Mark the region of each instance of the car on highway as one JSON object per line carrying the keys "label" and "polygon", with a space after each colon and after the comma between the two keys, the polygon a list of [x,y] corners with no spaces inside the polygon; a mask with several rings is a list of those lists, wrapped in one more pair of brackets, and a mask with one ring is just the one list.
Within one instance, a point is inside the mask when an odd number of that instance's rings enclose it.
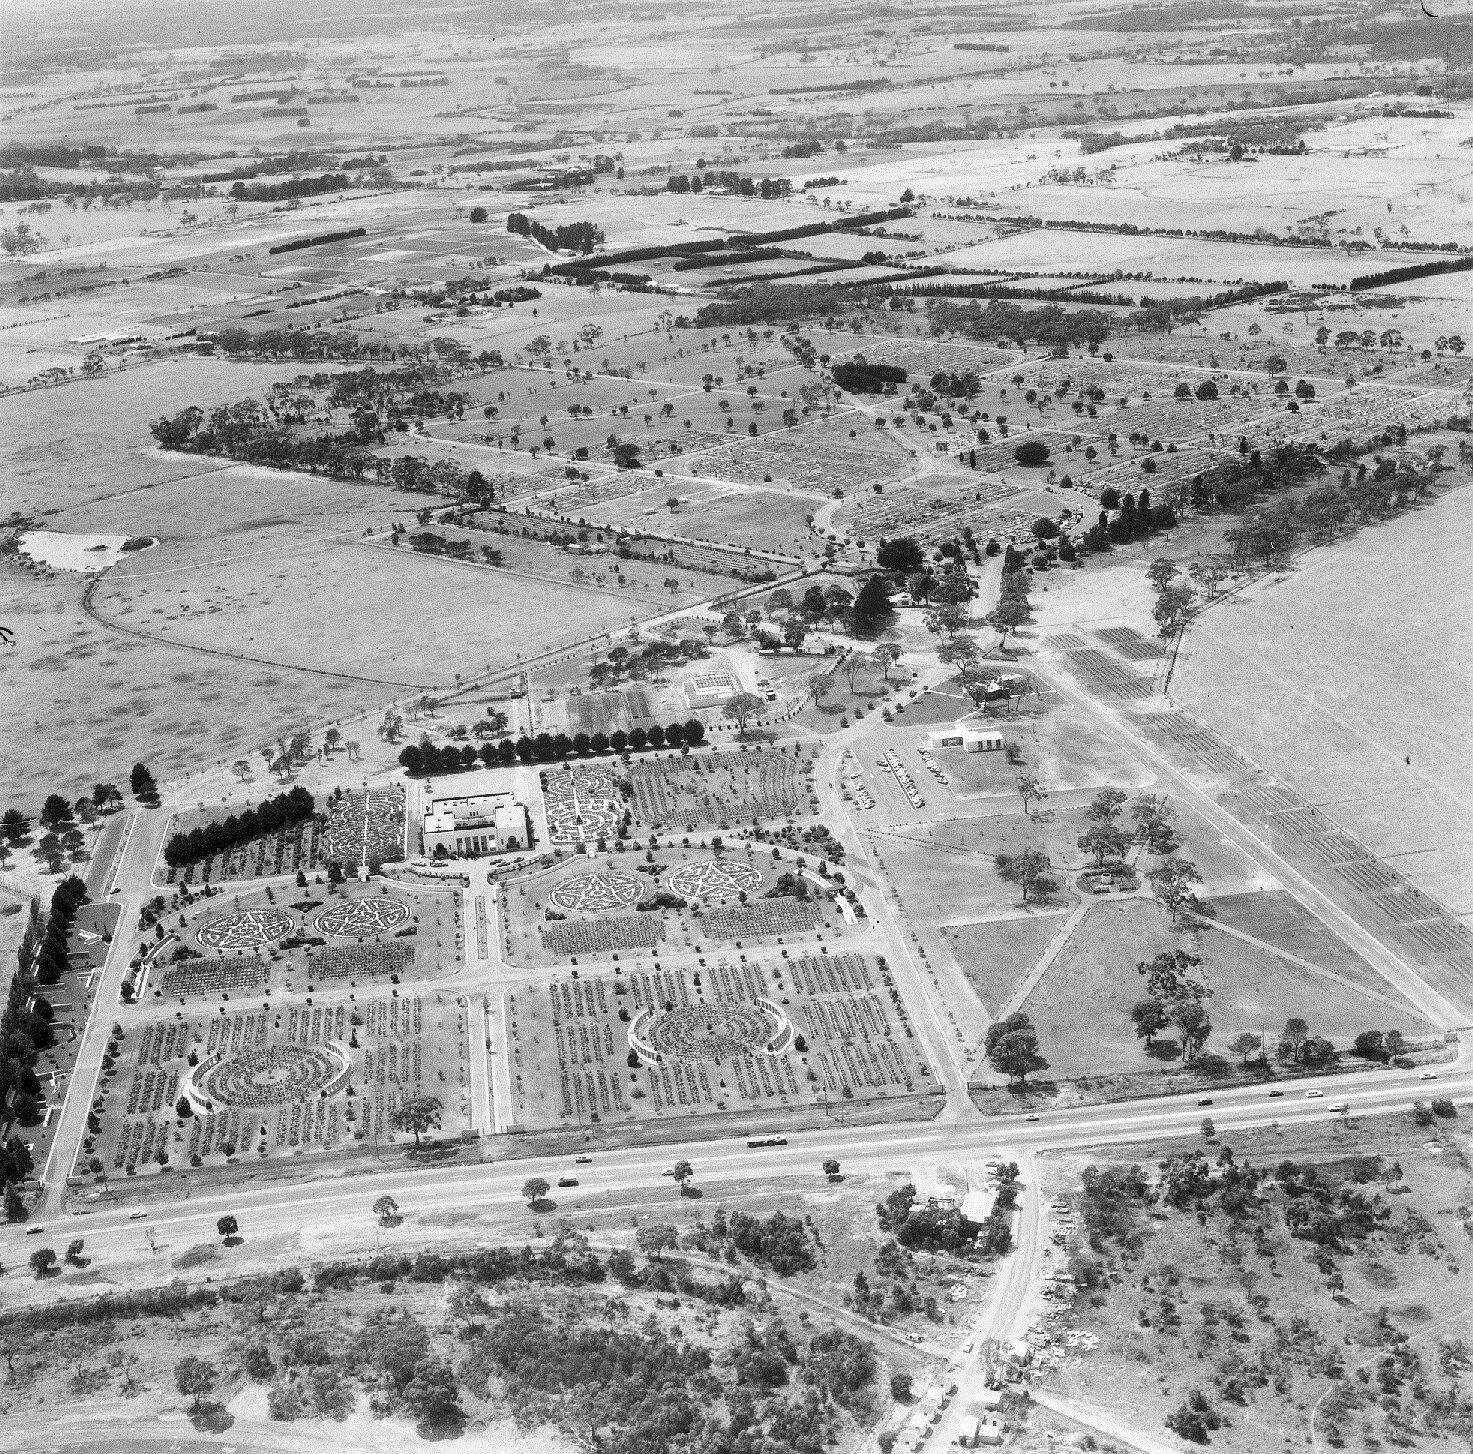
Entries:
{"label": "car on highway", "polygon": [[27,1229],[26,1236],[35,1236],[44,1233],[45,1229],[43,1225],[37,1224]]}
{"label": "car on highway", "polygon": [[1210,1097],[1203,1097],[1198,1099],[1197,1104],[1200,1107],[1212,1106],[1214,1100]]}
{"label": "car on highway", "polygon": [[1316,1089],[1310,1089],[1305,1092],[1305,1098],[1322,1098],[1324,1094],[1322,1090]]}
{"label": "car on highway", "polygon": [[1281,1089],[1275,1088],[1268,1091],[1268,1098],[1281,1098],[1284,1093]]}
{"label": "car on highway", "polygon": [[129,1213],[129,1220],[140,1220],[148,1217],[148,1210],[139,1208]]}
{"label": "car on highway", "polygon": [[674,1177],[674,1167],[671,1166],[664,1169],[661,1174],[663,1176]]}
{"label": "car on highway", "polygon": [[575,1158],[575,1164],[592,1164],[592,1157],[585,1155],[581,1155]]}
{"label": "car on highway", "polygon": [[1333,1112],[1344,1114],[1348,1113],[1348,1104],[1341,1102],[1330,1105],[1329,1109]]}
{"label": "car on highway", "polygon": [[1436,1072],[1427,1071],[1420,1075],[1419,1079],[1424,1080],[1434,1080],[1438,1078]]}
{"label": "car on highway", "polygon": [[1030,1113],[1025,1117],[1025,1121],[1030,1122],[1036,1122],[1039,1120],[1039,1116],[1035,1113]]}
{"label": "car on highway", "polygon": [[559,1178],[557,1184],[559,1188],[564,1188],[575,1187],[579,1185],[579,1178],[563,1176]]}

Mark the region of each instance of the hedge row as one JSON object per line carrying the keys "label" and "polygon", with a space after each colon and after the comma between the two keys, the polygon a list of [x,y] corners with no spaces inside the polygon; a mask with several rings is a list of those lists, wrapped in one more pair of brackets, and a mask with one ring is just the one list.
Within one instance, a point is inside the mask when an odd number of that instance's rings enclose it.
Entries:
{"label": "hedge row", "polygon": [[257,808],[171,836],[164,849],[165,862],[173,869],[228,851],[234,847],[311,817],[315,806],[313,796],[306,788],[298,786],[288,792],[267,800]]}
{"label": "hedge row", "polygon": [[485,743],[479,750],[469,745],[460,746],[406,745],[397,759],[410,776],[450,773],[468,770],[478,766],[508,765],[514,762],[545,763],[580,757],[700,745],[705,739],[705,725],[696,718],[682,723],[597,734],[540,733],[533,737],[506,738],[495,744]]}

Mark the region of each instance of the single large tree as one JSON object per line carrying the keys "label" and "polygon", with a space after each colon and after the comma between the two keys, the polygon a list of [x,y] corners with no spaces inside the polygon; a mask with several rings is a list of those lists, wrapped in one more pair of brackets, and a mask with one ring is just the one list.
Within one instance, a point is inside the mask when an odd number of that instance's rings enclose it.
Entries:
{"label": "single large tree", "polygon": [[1123,857],[1129,843],[1123,831],[1112,822],[1095,822],[1077,840],[1078,848],[1094,857],[1097,865],[1103,865],[1107,859],[1119,859]]}
{"label": "single large tree", "polygon": [[1047,800],[1048,794],[1034,774],[1019,774],[1017,778],[1017,789],[1024,806],[1025,816],[1031,816],[1030,804]]}
{"label": "single large tree", "polygon": [[181,1393],[193,1399],[192,1412],[198,1413],[202,1399],[213,1390],[218,1380],[218,1370],[210,1363],[192,1354],[187,1354],[176,1362],[175,1373],[176,1385]]}
{"label": "single large tree", "polygon": [[405,1101],[391,1113],[390,1124],[395,1130],[411,1132],[414,1136],[416,1149],[420,1144],[421,1135],[431,1129],[440,1127],[442,1106],[438,1098],[430,1096],[417,1096]]}
{"label": "single large tree", "polygon": [[533,1208],[546,1196],[550,1189],[550,1183],[544,1178],[537,1175],[526,1180],[522,1187],[522,1196]]}
{"label": "single large tree", "polygon": [[687,1160],[679,1160],[674,1165],[672,1173],[683,1195],[687,1182],[692,1178],[694,1173],[692,1163]]}
{"label": "single large tree", "polygon": [[871,638],[879,634],[882,629],[889,624],[894,615],[894,609],[890,603],[889,592],[885,577],[877,573],[867,578],[857,594],[850,615],[850,630],[856,637]]}
{"label": "single large tree", "polygon": [[986,1033],[984,1048],[990,1063],[1011,1080],[1026,1083],[1026,1075],[1048,1069],[1048,1062],[1039,1054],[1038,1037],[1028,1016],[1020,1011],[992,1024]]}
{"label": "single large tree", "polygon": [[1046,852],[1039,847],[1027,847],[1014,854],[1002,853],[996,855],[995,864],[1000,877],[1020,888],[1025,904],[1036,894],[1045,894],[1054,885],[1050,872],[1051,862]]}
{"label": "single large tree", "polygon": [[1147,1048],[1151,1047],[1154,1037],[1167,1027],[1169,1018],[1166,1006],[1158,999],[1153,996],[1147,996],[1136,1003],[1132,1009],[1131,1015],[1137,1037],[1143,1039]]}
{"label": "single large tree", "polygon": [[663,1251],[676,1248],[678,1238],[677,1229],[671,1224],[649,1224],[638,1228],[636,1235],[636,1241],[639,1248],[645,1255],[657,1261],[662,1260]]}
{"label": "single large tree", "polygon": [[1170,911],[1172,924],[1176,923],[1180,913],[1195,903],[1193,887],[1203,881],[1194,863],[1171,854],[1153,868],[1146,874],[1154,896]]}
{"label": "single large tree", "polygon": [[751,693],[739,692],[724,705],[723,714],[738,725],[739,737],[743,739],[749,719],[761,709],[762,703],[761,699]]}

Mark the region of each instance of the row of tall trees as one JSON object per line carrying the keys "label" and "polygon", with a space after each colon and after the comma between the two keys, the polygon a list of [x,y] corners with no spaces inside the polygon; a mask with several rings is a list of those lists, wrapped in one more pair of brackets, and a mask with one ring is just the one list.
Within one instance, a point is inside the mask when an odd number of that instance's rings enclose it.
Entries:
{"label": "row of tall trees", "polygon": [[705,739],[706,727],[698,718],[685,721],[606,733],[540,733],[483,744],[478,750],[467,744],[437,746],[429,742],[407,745],[397,759],[410,776],[466,771],[479,766],[508,765],[515,763],[547,763],[572,758],[700,745]]}
{"label": "row of tall trees", "polygon": [[170,836],[164,848],[165,861],[171,867],[177,868],[226,852],[253,839],[271,834],[310,818],[314,812],[315,802],[311,791],[300,785],[263,802],[259,807]]}

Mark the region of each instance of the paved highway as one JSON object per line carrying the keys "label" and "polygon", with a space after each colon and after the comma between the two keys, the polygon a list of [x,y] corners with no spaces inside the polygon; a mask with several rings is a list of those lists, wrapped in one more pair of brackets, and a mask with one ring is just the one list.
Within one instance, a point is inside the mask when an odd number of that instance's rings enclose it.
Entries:
{"label": "paved highway", "polygon": [[[1341,1103],[1352,1117],[1396,1113],[1433,1094],[1465,1101],[1473,1096],[1473,1047],[1462,1044],[1457,1061],[1426,1082],[1417,1072],[1369,1071],[1321,1078],[1311,1087],[1324,1093],[1311,1099],[1303,1082],[1291,1083],[1281,1098],[1269,1098],[1266,1087],[1241,1088],[1214,1094],[1209,1111],[1192,1095],[956,1123],[833,1128],[792,1134],[786,1146],[757,1149],[732,1141],[681,1142],[595,1153],[592,1164],[575,1167],[571,1155],[503,1160],[435,1169],[395,1169],[307,1182],[271,1182],[220,1190],[202,1185],[185,1200],[151,1204],[144,1200],[51,1217],[44,1236],[31,1238],[22,1226],[0,1228],[0,1262],[5,1268],[5,1301],[12,1304],[67,1295],[66,1279],[37,1284],[23,1267],[29,1250],[84,1235],[96,1271],[122,1285],[161,1281],[178,1275],[167,1263],[188,1246],[217,1240],[214,1220],[227,1212],[239,1218],[247,1249],[234,1261],[246,1266],[255,1247],[267,1263],[369,1253],[385,1239],[369,1209],[379,1194],[394,1195],[409,1221],[392,1235],[396,1245],[424,1245],[454,1234],[454,1221],[485,1213],[523,1214],[522,1183],[534,1175],[551,1181],[558,1217],[615,1204],[634,1213],[677,1204],[678,1191],[659,1171],[680,1158],[694,1163],[695,1185],[726,1196],[743,1191],[822,1189],[821,1159],[836,1155],[847,1175],[902,1171],[991,1155],[1020,1160],[1035,1152],[1196,1136],[1203,1116],[1210,1114],[1221,1138],[1243,1128],[1339,1120]],[[556,1189],[558,1177],[575,1175],[577,1188]],[[129,1220],[132,1211],[147,1207],[147,1220]],[[78,1296],[98,1291],[94,1283],[76,1288]],[[427,1225],[413,1221],[422,1213],[434,1214]],[[218,1262],[199,1270],[219,1274]]]}

